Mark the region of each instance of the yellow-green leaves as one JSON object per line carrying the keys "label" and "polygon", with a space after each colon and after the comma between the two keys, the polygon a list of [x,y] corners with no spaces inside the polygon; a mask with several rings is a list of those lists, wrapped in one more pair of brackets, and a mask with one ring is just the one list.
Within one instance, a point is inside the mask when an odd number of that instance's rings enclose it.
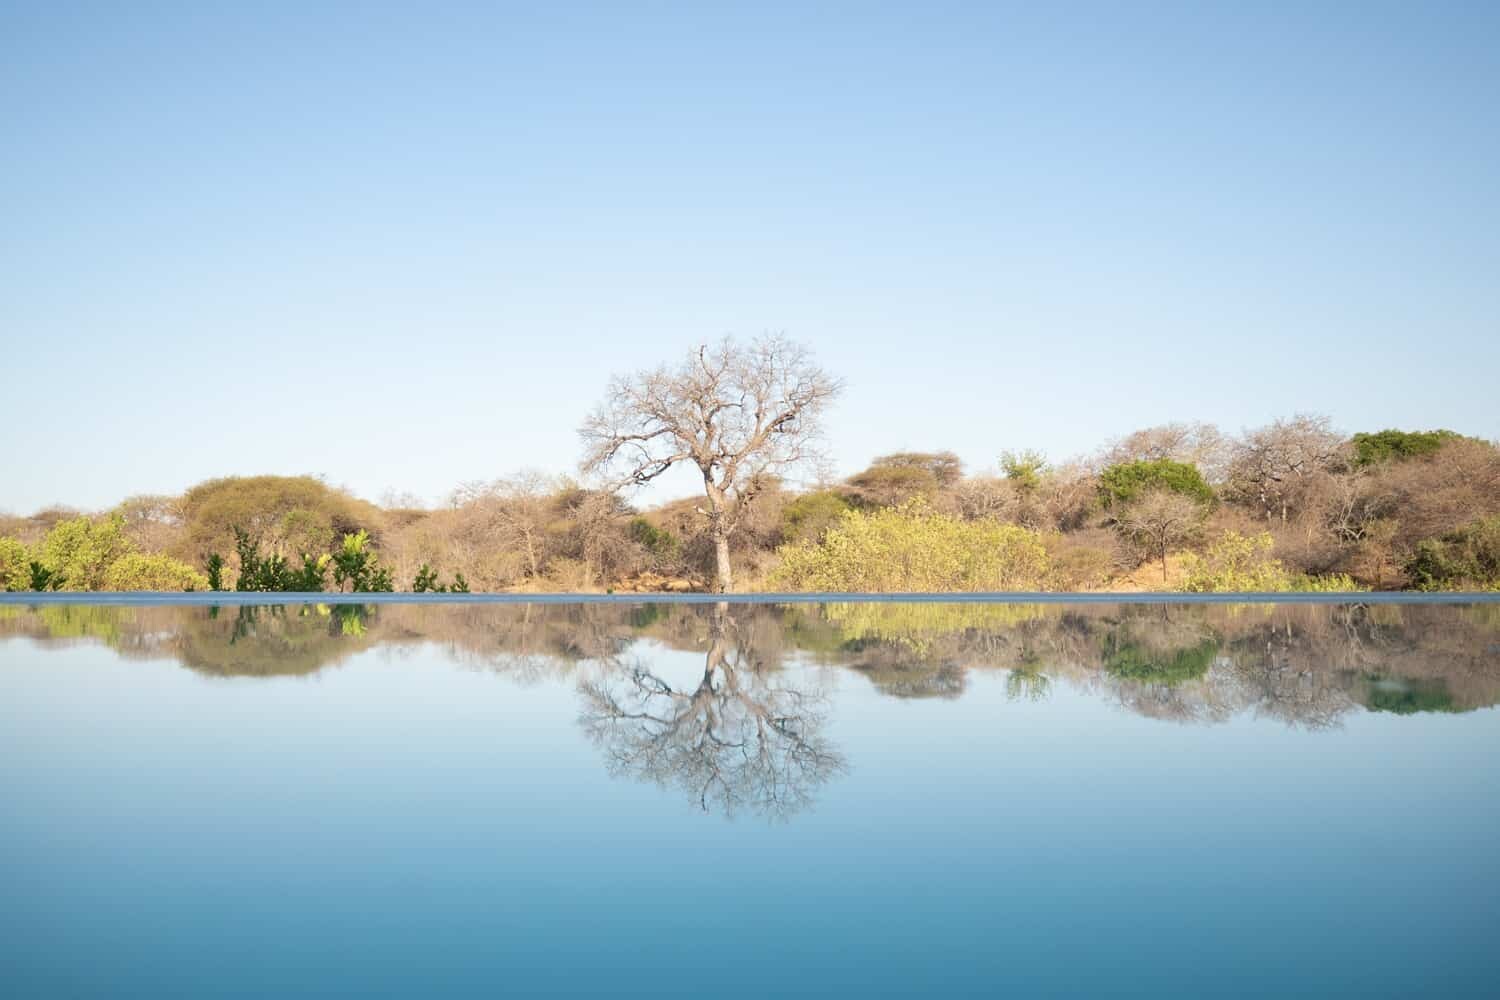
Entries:
{"label": "yellow-green leaves", "polygon": [[769,581],[774,588],[801,591],[891,592],[1036,590],[1042,587],[1049,568],[1048,556],[1039,534],[1018,526],[992,521],[967,522],[935,512],[922,500],[914,500],[894,509],[846,512],[818,543],[781,548],[781,562]]}
{"label": "yellow-green leaves", "polygon": [[208,585],[208,578],[190,565],[160,554],[128,553],[113,563],[105,574],[105,589],[117,591],[182,591],[205,590]]}
{"label": "yellow-green leaves", "polygon": [[1181,589],[1192,592],[1223,592],[1354,591],[1360,589],[1350,577],[1340,574],[1316,577],[1287,570],[1281,561],[1270,556],[1275,542],[1267,531],[1250,537],[1231,530],[1223,533],[1203,554],[1188,553],[1183,557],[1187,575]]}

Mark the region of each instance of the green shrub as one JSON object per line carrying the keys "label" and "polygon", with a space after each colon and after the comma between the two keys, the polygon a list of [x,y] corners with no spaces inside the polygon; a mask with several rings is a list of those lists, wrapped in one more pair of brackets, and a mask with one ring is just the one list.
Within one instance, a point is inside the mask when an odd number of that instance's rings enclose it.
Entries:
{"label": "green shrub", "polygon": [[440,593],[469,593],[468,583],[461,573],[456,573],[454,582],[451,586],[440,583],[437,572],[424,562],[419,568],[412,584],[412,592],[417,593],[429,592]]}
{"label": "green shrub", "polygon": [[833,490],[821,490],[799,496],[785,505],[781,511],[780,534],[783,543],[792,544],[803,542],[815,543],[852,507],[846,498]]}
{"label": "green shrub", "polygon": [[38,592],[60,590],[66,581],[65,577],[54,570],[48,568],[38,561],[30,561],[28,568],[29,581],[26,589]]}
{"label": "green shrub", "polygon": [[1099,495],[1101,504],[1107,508],[1129,503],[1154,490],[1165,490],[1185,495],[1206,504],[1213,503],[1216,494],[1194,465],[1165,459],[1134,461],[1112,465],[1102,472],[1099,479]]}
{"label": "green shrub", "polygon": [[1371,433],[1356,433],[1352,439],[1354,453],[1353,464],[1358,467],[1373,465],[1389,461],[1400,461],[1434,453],[1447,442],[1459,439],[1463,436],[1446,429],[1421,432],[1409,432],[1392,429]]}
{"label": "green shrub", "polygon": [[677,558],[681,548],[681,543],[677,536],[665,528],[658,528],[641,516],[630,519],[627,529],[630,538],[659,560],[665,561]]}
{"label": "green shrub", "polygon": [[330,557],[326,554],[315,557],[307,553],[301,553],[302,568],[286,573],[287,590],[308,593],[322,592],[326,586],[326,575]]}
{"label": "green shrub", "polygon": [[1017,526],[991,521],[966,522],[933,512],[923,500],[912,500],[898,508],[846,512],[819,542],[780,548],[781,563],[769,577],[772,588],[803,591],[895,592],[904,591],[960,592],[1040,589],[1050,568],[1048,556],[1039,534]]}
{"label": "green shrub", "polygon": [[1001,454],[999,462],[1002,473],[1024,496],[1033,493],[1042,486],[1043,476],[1050,470],[1044,454],[1033,450],[1018,451],[1006,451]]}
{"label": "green shrub", "polygon": [[368,532],[362,531],[344,534],[340,548],[332,554],[334,580],[341,591],[346,582],[353,592],[392,591],[390,572],[379,566],[378,557],[370,547]]}
{"label": "green shrub", "polygon": [[122,556],[109,567],[105,580],[105,589],[116,591],[192,591],[206,589],[208,579],[191,565],[161,554],[133,553]]}
{"label": "green shrub", "polygon": [[215,552],[208,556],[205,563],[207,572],[206,577],[210,591],[223,591],[223,579],[224,559],[219,553]]}
{"label": "green shrub", "polygon": [[1500,589],[1500,515],[1480,519],[1441,538],[1422,540],[1405,568],[1414,586],[1423,591],[1465,589],[1488,590]]}
{"label": "green shrub", "polygon": [[412,584],[411,590],[415,593],[434,592],[441,592],[441,588],[437,581],[437,574],[424,562],[418,569]]}

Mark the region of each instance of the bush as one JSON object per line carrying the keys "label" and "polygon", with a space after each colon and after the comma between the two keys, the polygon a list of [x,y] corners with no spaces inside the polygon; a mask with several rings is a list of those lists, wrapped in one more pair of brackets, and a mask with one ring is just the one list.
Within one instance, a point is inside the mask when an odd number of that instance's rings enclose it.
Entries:
{"label": "bush", "polygon": [[462,573],[456,573],[452,586],[443,584],[439,580],[438,572],[424,562],[417,571],[411,589],[415,593],[424,593],[428,592],[437,593],[469,593],[469,587]]}
{"label": "bush", "polygon": [[783,544],[794,544],[802,542],[815,543],[821,539],[826,530],[838,522],[845,512],[851,509],[849,502],[840,494],[831,490],[823,490],[798,496],[785,505],[781,512],[780,535]]}
{"label": "bush", "polygon": [[73,591],[95,591],[108,589],[108,572],[115,562],[133,551],[133,546],[125,536],[123,518],[116,515],[96,520],[83,516],[56,523],[40,545],[40,563],[52,573],[63,578],[62,588]]}
{"label": "bush", "polygon": [[655,526],[642,516],[630,519],[627,530],[630,538],[648,552],[657,566],[674,563],[680,556],[682,546],[679,538],[666,528]]}
{"label": "bush", "polygon": [[340,548],[332,554],[334,578],[341,591],[346,582],[353,592],[389,592],[394,589],[391,571],[379,564],[379,559],[370,546],[367,531],[344,534]]}
{"label": "bush", "polygon": [[993,521],[967,522],[933,512],[924,501],[916,500],[897,508],[846,512],[819,543],[782,547],[781,562],[769,577],[772,588],[800,591],[896,592],[903,591],[990,591],[1038,589],[1044,585],[1050,562],[1039,533]]}
{"label": "bush", "polygon": [[1459,439],[1463,436],[1446,429],[1422,432],[1409,432],[1392,429],[1371,433],[1356,433],[1352,439],[1354,453],[1353,464],[1357,467],[1379,464],[1388,461],[1399,461],[1436,453],[1447,442]]}
{"label": "bush", "polygon": [[224,550],[237,526],[244,529],[274,552],[326,552],[342,534],[380,528],[381,514],[377,508],[310,477],[255,476],[223,478],[207,481],[187,490],[178,505],[184,526],[186,553]]}
{"label": "bush", "polygon": [[[259,550],[259,541],[253,538],[241,527],[232,528],[241,569],[234,589],[241,592],[322,592],[326,587],[326,576],[330,558],[327,554],[315,556],[302,552],[300,569],[293,569],[285,558],[277,553],[262,556]],[[209,558],[210,589],[219,589],[214,584],[214,569],[222,567],[222,560],[215,554]]]}
{"label": "bush", "polygon": [[111,565],[106,573],[105,589],[117,591],[192,591],[205,589],[208,585],[208,579],[190,565],[160,554],[133,553],[122,556]]}
{"label": "bush", "polygon": [[1100,474],[1098,488],[1101,503],[1107,508],[1129,503],[1149,492],[1163,490],[1184,495],[1208,505],[1215,500],[1215,493],[1194,465],[1166,459],[1134,461],[1112,465]]}
{"label": "bush", "polygon": [[1085,591],[1103,588],[1119,568],[1121,555],[1117,539],[1113,533],[1105,529],[1087,529],[1071,534],[1057,533],[1049,534],[1046,539],[1051,567],[1047,589],[1062,591]]}
{"label": "bush", "polygon": [[287,573],[288,591],[309,593],[322,592],[326,586],[326,574],[330,558],[326,553],[315,557],[305,553],[301,553],[302,567],[298,570]]}
{"label": "bush", "polygon": [[1422,590],[1472,589],[1485,590],[1500,589],[1500,516],[1478,519],[1468,526],[1447,534],[1439,539],[1427,539],[1417,545],[1415,554],[1404,568],[1415,587]]}
{"label": "bush", "polygon": [[215,552],[209,555],[206,560],[206,577],[210,591],[220,591],[224,590],[222,577],[224,566],[224,559],[219,553]]}
{"label": "bush", "polygon": [[1270,557],[1275,542],[1268,532],[1248,537],[1232,530],[1224,532],[1203,554],[1189,553],[1184,557],[1185,578],[1181,589],[1190,592],[1340,592],[1361,590],[1352,579],[1342,574],[1314,577],[1288,570],[1281,561]]}
{"label": "bush", "polygon": [[30,554],[26,546],[16,539],[4,537],[0,537],[0,591],[19,591],[29,589],[30,577],[29,565],[30,561]]}

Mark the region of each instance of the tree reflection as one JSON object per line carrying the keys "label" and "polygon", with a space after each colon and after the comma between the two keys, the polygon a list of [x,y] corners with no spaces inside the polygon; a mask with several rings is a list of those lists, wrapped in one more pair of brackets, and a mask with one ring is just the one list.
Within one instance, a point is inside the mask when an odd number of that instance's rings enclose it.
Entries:
{"label": "tree reflection", "polygon": [[[675,781],[697,773],[671,741],[702,729],[699,750],[727,746],[755,752],[762,769],[782,755],[774,782],[815,774],[823,747],[816,737],[827,702],[778,669],[788,661],[810,662],[862,678],[884,697],[953,699],[971,696],[973,677],[1000,672],[1010,701],[1041,701],[1065,684],[1147,717],[1212,724],[1245,712],[1313,730],[1336,726],[1352,711],[1401,715],[1460,712],[1500,703],[1500,604],[1401,606],[1353,602],[1298,605],[1074,605],[887,603],[715,607],[651,604],[379,605],[306,604],[209,608],[0,604],[0,637],[21,636],[48,644],[103,643],[128,659],[170,659],[206,675],[263,678],[306,675],[342,664],[365,650],[433,648],[454,662],[523,684],[587,681],[598,731],[613,730],[610,754],[640,762],[637,772]],[[700,652],[709,650],[702,676],[684,685],[638,662],[647,648]],[[708,791],[746,808],[751,801],[748,760],[735,764],[747,777],[731,790],[727,760],[699,762]],[[772,799],[793,802],[796,796],[773,785]]]}
{"label": "tree reflection", "polygon": [[821,692],[797,684],[756,657],[725,604],[717,604],[708,617],[709,634],[703,674],[687,685],[676,686],[642,660],[615,663],[599,678],[579,685],[585,708],[579,720],[593,741],[604,750],[612,774],[630,776],[681,789],[704,810],[732,816],[745,810],[777,820],[809,807],[818,788],[846,769],[844,759],[823,734],[827,705]]}

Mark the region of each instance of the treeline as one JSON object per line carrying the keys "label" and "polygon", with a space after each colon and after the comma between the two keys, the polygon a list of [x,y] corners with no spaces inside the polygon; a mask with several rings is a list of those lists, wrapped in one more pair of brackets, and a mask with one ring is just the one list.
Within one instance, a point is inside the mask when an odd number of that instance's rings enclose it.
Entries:
{"label": "treeline", "polygon": [[[1492,589],[1500,587],[1500,452],[1493,443],[1444,430],[1339,434],[1326,418],[1298,415],[1231,437],[1206,424],[1172,424],[1131,433],[1084,459],[1054,463],[1035,451],[1002,452],[993,470],[970,475],[952,452],[904,452],[883,456],[849,479],[799,491],[770,475],[757,476],[738,505],[731,545],[739,589],[840,590],[1085,590]],[[138,496],[98,515],[53,507],[28,517],[0,517],[0,588],[11,590],[469,590],[495,591],[702,590],[712,586],[717,552],[701,497],[637,510],[620,493],[530,472],[459,488],[441,508],[369,503],[313,478],[265,476],[211,480],[176,496]]]}

